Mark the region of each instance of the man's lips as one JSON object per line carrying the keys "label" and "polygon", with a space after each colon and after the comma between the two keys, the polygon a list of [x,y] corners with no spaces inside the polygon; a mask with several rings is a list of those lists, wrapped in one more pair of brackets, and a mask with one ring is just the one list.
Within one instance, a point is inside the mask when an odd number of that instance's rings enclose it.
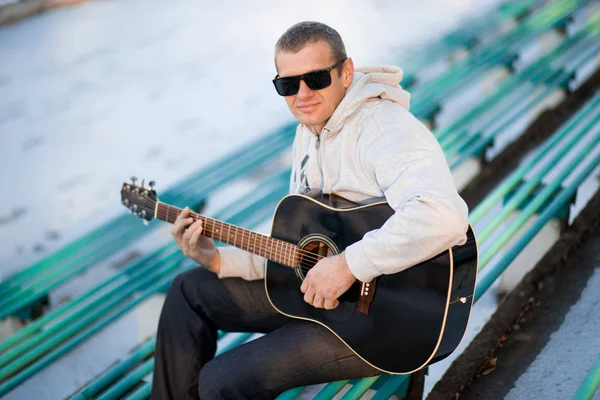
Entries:
{"label": "man's lips", "polygon": [[309,111],[318,105],[320,103],[314,103],[310,104],[305,104],[297,106],[297,108],[301,111]]}

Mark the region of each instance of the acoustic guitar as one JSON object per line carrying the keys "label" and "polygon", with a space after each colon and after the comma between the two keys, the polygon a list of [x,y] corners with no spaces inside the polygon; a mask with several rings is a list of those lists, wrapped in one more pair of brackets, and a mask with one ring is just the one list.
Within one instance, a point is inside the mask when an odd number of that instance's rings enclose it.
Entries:
{"label": "acoustic guitar", "polygon": [[[469,225],[466,244],[450,248],[436,256],[395,274],[382,275],[367,283],[357,282],[339,298],[339,305],[333,310],[318,309],[305,302],[300,287],[304,276],[321,258],[341,253],[348,246],[362,239],[365,233],[380,228],[395,212],[383,199],[374,199],[367,203],[357,204],[335,195],[324,195],[319,192],[311,192],[305,195],[294,194],[286,196],[279,203],[273,216],[271,237],[191,212],[190,217],[203,220],[203,235],[266,258],[265,289],[270,302],[277,311],[289,317],[316,322],[327,328],[364,361],[385,373],[396,374],[410,373],[446,357],[457,347],[464,335],[470,316],[477,275],[478,250],[473,230]],[[133,180],[124,183],[121,191],[122,203],[146,223],[155,218],[173,223],[183,209],[159,202],[151,181],[148,187],[136,184]]]}

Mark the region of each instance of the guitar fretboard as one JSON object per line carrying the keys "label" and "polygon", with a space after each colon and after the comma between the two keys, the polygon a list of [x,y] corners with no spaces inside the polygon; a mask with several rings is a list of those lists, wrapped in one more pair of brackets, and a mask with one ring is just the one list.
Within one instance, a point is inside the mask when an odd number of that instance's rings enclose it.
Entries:
{"label": "guitar fretboard", "polygon": [[[296,245],[242,228],[192,212],[190,212],[190,217],[199,220],[203,220],[203,235],[233,246],[264,257],[268,259],[287,266],[295,268],[298,266],[298,248]],[[183,210],[182,209],[158,202],[156,212],[156,217],[173,224]]]}

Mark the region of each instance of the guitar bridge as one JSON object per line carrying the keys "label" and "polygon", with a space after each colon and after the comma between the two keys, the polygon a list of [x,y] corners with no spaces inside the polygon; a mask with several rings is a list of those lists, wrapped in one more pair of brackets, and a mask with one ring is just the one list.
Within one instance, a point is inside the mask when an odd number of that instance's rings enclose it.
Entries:
{"label": "guitar bridge", "polygon": [[366,283],[362,283],[359,297],[358,306],[358,311],[366,315],[368,315],[369,310],[373,299],[376,286],[376,278],[371,281]]}

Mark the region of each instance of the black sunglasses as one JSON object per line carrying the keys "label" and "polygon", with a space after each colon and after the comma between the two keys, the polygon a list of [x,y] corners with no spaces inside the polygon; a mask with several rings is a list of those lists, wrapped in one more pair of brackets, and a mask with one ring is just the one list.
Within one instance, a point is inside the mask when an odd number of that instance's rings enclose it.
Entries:
{"label": "black sunglasses", "polygon": [[330,86],[332,81],[330,72],[344,63],[347,60],[345,59],[325,69],[314,71],[300,75],[285,77],[280,77],[277,75],[273,81],[275,87],[277,92],[280,96],[289,96],[297,94],[299,90],[301,80],[303,80],[311,90],[319,90],[324,89]]}

